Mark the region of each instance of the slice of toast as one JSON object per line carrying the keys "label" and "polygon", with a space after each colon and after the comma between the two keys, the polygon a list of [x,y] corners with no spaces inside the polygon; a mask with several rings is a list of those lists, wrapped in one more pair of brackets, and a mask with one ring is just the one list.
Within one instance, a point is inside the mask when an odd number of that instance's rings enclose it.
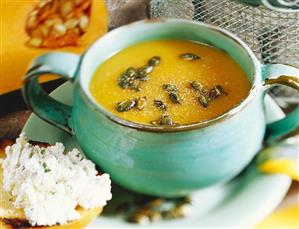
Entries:
{"label": "slice of toast", "polygon": [[[80,207],[77,209],[81,216],[81,218],[63,225],[45,226],[31,226],[27,220],[26,221],[25,215],[22,209],[18,209],[14,208],[12,200],[14,199],[11,194],[4,191],[3,186],[3,172],[1,164],[0,167],[0,186],[1,190],[0,195],[0,229],[11,229],[20,228],[24,229],[24,228],[28,229],[32,228],[33,229],[76,229],[83,228],[94,219],[102,212],[102,208],[95,208],[90,210],[86,210]],[[3,159],[5,158],[5,147],[14,143],[10,140],[4,140],[0,145],[0,158]],[[33,144],[37,144],[41,146],[46,146],[49,144],[37,142],[30,142]]]}

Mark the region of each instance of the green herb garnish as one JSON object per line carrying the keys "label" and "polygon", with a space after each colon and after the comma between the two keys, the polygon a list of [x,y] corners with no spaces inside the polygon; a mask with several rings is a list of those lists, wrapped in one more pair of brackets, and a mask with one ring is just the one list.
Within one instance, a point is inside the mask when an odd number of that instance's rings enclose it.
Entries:
{"label": "green herb garnish", "polygon": [[45,174],[46,173],[47,173],[51,171],[48,167],[46,163],[44,161],[42,165],[44,169]]}

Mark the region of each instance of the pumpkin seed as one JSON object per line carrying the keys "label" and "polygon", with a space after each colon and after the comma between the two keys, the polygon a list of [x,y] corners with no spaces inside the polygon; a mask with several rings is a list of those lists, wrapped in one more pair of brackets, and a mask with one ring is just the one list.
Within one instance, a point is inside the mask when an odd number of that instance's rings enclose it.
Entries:
{"label": "pumpkin seed", "polygon": [[145,108],[147,104],[147,99],[144,95],[144,97],[141,97],[136,100],[136,108],[139,110],[141,110]]}
{"label": "pumpkin seed", "polygon": [[208,107],[209,100],[208,99],[206,96],[200,93],[198,96],[198,100],[201,106],[205,108]]}
{"label": "pumpkin seed", "polygon": [[89,20],[88,16],[84,15],[82,15],[79,19],[79,26],[81,31],[85,33],[86,31],[87,33],[87,29],[89,24]]}
{"label": "pumpkin seed", "polygon": [[227,91],[226,93],[221,85],[216,85],[215,87],[210,90],[209,94],[209,98],[211,99],[215,99],[222,95],[222,94],[227,95]]}
{"label": "pumpkin seed", "polygon": [[67,28],[62,23],[60,24],[55,24],[53,27],[53,33],[55,33],[57,35],[63,35],[67,32]]}
{"label": "pumpkin seed", "polygon": [[129,67],[125,72],[121,74],[118,80],[118,82],[119,86],[125,89],[127,89],[128,88],[133,90],[140,91],[140,87],[139,83],[135,81],[135,80],[137,76],[137,70],[135,68],[131,67]]}
{"label": "pumpkin seed", "polygon": [[172,219],[181,217],[186,215],[187,211],[187,207],[191,205],[191,199],[187,196],[188,197],[172,198],[163,198],[153,197],[142,195],[144,196],[139,196],[116,205],[115,214],[121,214],[125,217],[127,221],[135,223],[147,223],[155,221],[161,219]]}
{"label": "pumpkin seed", "polygon": [[155,67],[160,64],[161,60],[162,59],[158,56],[156,56],[152,57],[150,60],[149,58],[148,64],[151,66]]}
{"label": "pumpkin seed", "polygon": [[129,67],[125,72],[125,74],[129,76],[130,77],[136,77],[137,75],[137,70],[135,68],[131,67]]}
{"label": "pumpkin seed", "polygon": [[196,91],[197,95],[196,95],[199,102],[201,106],[205,108],[208,107],[210,99],[209,98],[209,94],[207,90],[206,90],[202,84],[196,81],[191,81],[190,84],[191,88],[195,91]]}
{"label": "pumpkin seed", "polygon": [[118,80],[118,82],[119,86],[125,89],[131,89],[136,91],[140,91],[140,82],[144,82],[149,80],[148,74],[152,72],[153,71],[155,66],[157,66],[160,62],[161,58],[157,56],[153,56],[148,62],[148,65],[143,66],[137,69],[132,67],[129,67],[125,72],[121,74]]}
{"label": "pumpkin seed", "polygon": [[190,84],[191,88],[196,91],[199,92],[203,92],[204,90],[204,86],[200,83],[196,81],[191,81]]}
{"label": "pumpkin seed", "polygon": [[171,210],[165,211],[162,212],[162,217],[165,219],[176,219],[180,218],[185,217],[186,213],[185,207],[186,209],[186,204],[176,203],[174,207]]}
{"label": "pumpkin seed", "polygon": [[136,80],[133,80],[131,84],[129,85],[131,85],[130,88],[131,89],[137,91],[141,91],[141,82]]}
{"label": "pumpkin seed", "polygon": [[174,124],[169,114],[165,113],[164,114],[163,113],[158,121],[154,120],[156,121],[154,121],[149,122],[153,125],[174,125]]}
{"label": "pumpkin seed", "polygon": [[150,73],[154,70],[154,67],[150,65],[145,65],[147,66],[144,66],[138,69],[138,74],[141,78],[142,77]]}
{"label": "pumpkin seed", "polygon": [[137,79],[143,82],[150,80],[150,77],[146,76],[144,76],[140,78]]}
{"label": "pumpkin seed", "polygon": [[121,74],[118,80],[118,83],[120,87],[124,88],[128,88],[129,86],[129,81],[130,79],[127,74],[123,73],[124,74]]}
{"label": "pumpkin seed", "polygon": [[184,54],[180,54],[179,57],[181,59],[187,61],[192,61],[200,59],[200,57],[193,53],[182,53]]}
{"label": "pumpkin seed", "polygon": [[148,203],[147,203],[136,211],[129,217],[129,222],[139,223],[148,222],[148,221],[152,222],[160,218],[161,218],[161,214],[159,209],[160,209],[165,200],[160,198],[156,198],[156,199],[149,200]]}
{"label": "pumpkin seed", "polygon": [[28,45],[34,47],[40,47],[42,45],[43,41],[41,38],[37,37],[35,37],[31,38],[28,42]]}
{"label": "pumpkin seed", "polygon": [[59,10],[62,16],[65,16],[70,13],[73,9],[73,3],[70,1],[65,1],[64,3],[63,1],[61,6],[60,4],[60,8]]}
{"label": "pumpkin seed", "polygon": [[129,89],[137,91],[140,91],[141,81],[145,81],[149,79],[143,78],[141,79],[143,80],[136,80],[135,77],[130,77],[125,73],[123,73],[120,77],[118,81],[118,85],[122,88],[125,89]]}
{"label": "pumpkin seed", "polygon": [[74,29],[78,24],[79,23],[77,19],[72,18],[72,19],[67,20],[64,24],[67,29]]}
{"label": "pumpkin seed", "polygon": [[146,222],[146,223],[155,221],[159,219],[172,219],[181,217],[186,216],[186,208],[191,205],[191,200],[189,197],[173,198],[170,199],[166,198],[161,198],[145,196],[141,196],[132,199],[131,201],[123,202],[116,207],[116,213],[125,215],[127,221],[135,223],[142,223]]}
{"label": "pumpkin seed", "polygon": [[180,97],[178,88],[175,85],[171,84],[163,84],[163,89],[164,89],[169,93],[169,97],[172,102],[176,103],[181,104],[181,97]]}
{"label": "pumpkin seed", "polygon": [[118,103],[116,109],[119,113],[120,112],[128,111],[135,107],[136,103],[136,99],[128,99],[126,100],[125,100],[121,102]]}
{"label": "pumpkin seed", "polygon": [[167,92],[171,93],[172,92],[178,92],[178,89],[175,85],[171,84],[163,84],[162,88],[163,86],[163,90],[164,88]]}
{"label": "pumpkin seed", "polygon": [[169,95],[170,100],[175,103],[181,104],[181,98],[178,92],[170,92]]}
{"label": "pumpkin seed", "polygon": [[158,108],[163,111],[166,111],[167,110],[167,106],[163,101],[158,99],[154,99],[154,105]]}
{"label": "pumpkin seed", "polygon": [[173,122],[169,114],[162,114],[160,120],[160,125],[173,125]]}
{"label": "pumpkin seed", "polygon": [[27,21],[27,26],[29,29],[33,29],[37,27],[38,26],[38,22],[36,16],[31,14]]}

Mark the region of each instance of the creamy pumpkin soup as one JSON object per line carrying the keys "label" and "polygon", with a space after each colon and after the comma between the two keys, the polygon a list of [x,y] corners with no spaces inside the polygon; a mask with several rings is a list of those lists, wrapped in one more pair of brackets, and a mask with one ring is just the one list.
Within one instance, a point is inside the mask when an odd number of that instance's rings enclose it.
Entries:
{"label": "creamy pumpkin soup", "polygon": [[136,44],[118,52],[98,67],[90,83],[90,90],[97,102],[111,112],[123,119],[139,123],[157,125],[174,125],[195,123],[214,118],[226,112],[246,97],[250,88],[250,83],[240,66],[226,53],[213,47],[198,43],[180,40],[156,40]]}

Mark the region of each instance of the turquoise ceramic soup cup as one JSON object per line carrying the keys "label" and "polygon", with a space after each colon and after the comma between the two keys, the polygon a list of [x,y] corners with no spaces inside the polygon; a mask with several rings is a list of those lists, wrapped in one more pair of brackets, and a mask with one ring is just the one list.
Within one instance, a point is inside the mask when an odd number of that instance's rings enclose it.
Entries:
{"label": "turquoise ceramic soup cup", "polygon": [[[100,166],[104,171],[109,173],[114,181],[127,188],[138,192],[167,197],[186,195],[194,190],[230,180],[243,170],[253,158],[262,145],[266,129],[265,115],[264,111],[265,77],[276,78],[267,80],[266,84],[282,83],[298,88],[298,78],[294,77],[280,76],[282,74],[299,76],[299,71],[295,68],[283,65],[261,65],[250,49],[239,39],[231,33],[206,24],[182,20],[165,20],[161,21],[142,21],[127,25],[112,31],[98,40],[87,50],[83,56],[67,53],[49,53],[38,58],[34,61],[26,76],[23,90],[25,98],[29,106],[38,116],[75,136],[86,156]],[[204,43],[218,48],[228,53],[243,69],[252,85],[250,92],[244,100],[219,117],[203,122],[172,127],[146,125],[135,123],[120,119],[105,109],[95,101],[89,90],[90,81],[97,67],[115,53],[127,47],[143,41],[167,38],[189,40]],[[74,85],[73,96],[73,106],[69,107],[49,97],[40,87],[37,78],[44,73],[56,74],[71,81]],[[269,126],[268,140],[273,141],[293,131],[299,125],[298,110],[284,119]]]}

